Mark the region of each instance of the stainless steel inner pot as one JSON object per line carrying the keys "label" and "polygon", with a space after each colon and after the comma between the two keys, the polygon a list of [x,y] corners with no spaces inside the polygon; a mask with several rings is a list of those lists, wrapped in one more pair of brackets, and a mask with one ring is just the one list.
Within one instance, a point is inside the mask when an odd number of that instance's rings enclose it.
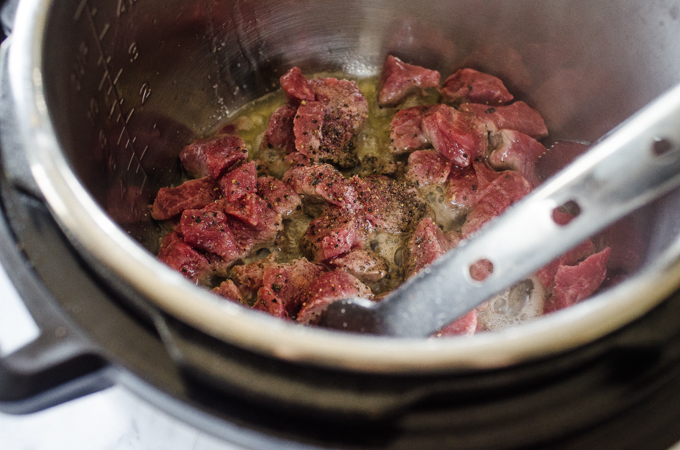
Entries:
{"label": "stainless steel inner pot", "polygon": [[372,372],[448,371],[505,366],[565,351],[601,337],[643,315],[680,285],[680,213],[680,193],[676,192],[619,223],[598,237],[613,249],[609,272],[626,274],[625,280],[580,305],[505,331],[439,340],[402,340],[344,334],[290,324],[226,302],[193,285],[155,259],[159,233],[146,211],[158,188],[180,179],[178,152],[188,141],[213,131],[244,104],[278,88],[278,77],[295,64],[305,72],[340,71],[357,76],[377,75],[387,54],[440,71],[444,77],[465,64],[501,77],[515,95],[541,111],[551,132],[547,144],[559,139],[595,140],[680,79],[680,1],[525,1],[301,0],[117,0],[23,0],[19,7],[10,53],[11,86],[28,161],[34,181],[63,230],[94,268],[128,296],[138,298],[219,339],[262,354],[293,361]]}

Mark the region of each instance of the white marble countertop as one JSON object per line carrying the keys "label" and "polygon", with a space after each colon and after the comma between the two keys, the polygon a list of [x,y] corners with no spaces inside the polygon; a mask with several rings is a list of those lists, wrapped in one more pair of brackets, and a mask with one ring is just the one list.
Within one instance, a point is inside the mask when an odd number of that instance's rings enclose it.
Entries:
{"label": "white marble countertop", "polygon": [[[19,416],[0,413],[0,449],[5,450],[238,450],[243,448],[225,442],[201,431],[173,417],[140,399],[123,387],[115,387],[32,414]],[[26,310],[4,269],[0,265],[0,356],[9,354],[37,337],[39,330]]]}

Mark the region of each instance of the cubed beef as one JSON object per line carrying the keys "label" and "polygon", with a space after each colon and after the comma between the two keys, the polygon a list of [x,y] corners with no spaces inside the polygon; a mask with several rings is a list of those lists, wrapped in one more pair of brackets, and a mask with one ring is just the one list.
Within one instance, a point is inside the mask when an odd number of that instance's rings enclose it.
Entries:
{"label": "cubed beef", "polygon": [[465,315],[445,326],[439,331],[434,334],[433,337],[442,337],[460,335],[470,335],[474,334],[477,328],[477,311],[473,309]]}
{"label": "cubed beef", "polygon": [[390,150],[396,154],[401,154],[428,147],[430,143],[422,128],[422,120],[432,108],[431,106],[418,106],[398,111],[394,116],[390,125]]}
{"label": "cubed beef", "polygon": [[289,104],[285,104],[275,110],[269,120],[268,125],[262,140],[262,147],[267,148],[276,148],[285,149],[289,154],[295,150],[294,118],[298,107]]}
{"label": "cubed beef", "polygon": [[179,226],[185,242],[195,249],[219,255],[227,265],[231,264],[242,256],[242,250],[234,238],[228,226],[226,215],[221,212],[215,211],[195,210],[186,210],[182,213]]}
{"label": "cubed beef", "polygon": [[421,150],[413,152],[409,155],[407,169],[406,178],[417,183],[421,187],[433,184],[441,184],[446,182],[452,167],[452,163],[441,156],[438,152],[430,150]]}
{"label": "cubed beef", "polygon": [[313,163],[303,154],[299,152],[294,152],[285,156],[284,161],[290,168],[293,168],[309,166]]}
{"label": "cubed beef", "polygon": [[308,79],[304,76],[299,68],[293,67],[285,74],[280,79],[280,83],[282,88],[288,97],[293,101],[299,102],[302,101],[313,101],[315,97],[314,91],[313,91]]}
{"label": "cubed beef", "polygon": [[477,203],[479,195],[501,174],[490,169],[483,163],[476,162],[472,166],[464,169],[452,168],[446,183],[446,197],[449,205],[456,209],[468,209],[474,207]]}
{"label": "cubed beef", "polygon": [[463,238],[467,238],[491,219],[499,215],[506,210],[509,206],[527,195],[532,189],[532,184],[518,173],[511,171],[505,171],[486,188],[479,194],[477,204],[467,217],[465,222],[461,230]]}
{"label": "cubed beef", "polygon": [[559,267],[555,275],[555,284],[553,289],[551,298],[545,303],[545,312],[547,313],[562,309],[573,305],[594,294],[605,279],[607,270],[606,266],[610,255],[610,248],[608,247],[602,251],[590,256],[576,266],[571,266],[563,265]]}
{"label": "cubed beef", "polygon": [[241,160],[247,159],[248,153],[245,143],[242,138],[234,135],[219,135],[209,139],[198,139],[182,149],[180,153],[180,159],[184,167],[191,176],[195,178],[199,178],[208,176],[215,180],[224,172]]}
{"label": "cubed beef", "polygon": [[413,93],[423,89],[439,87],[440,73],[436,71],[405,63],[392,55],[388,56],[382,71],[379,88],[378,100],[379,106],[395,106],[401,102],[407,97]]}
{"label": "cubed beef", "polygon": [[275,254],[271,253],[267,258],[252,263],[235,266],[231,269],[231,276],[239,288],[242,293],[246,293],[250,296],[255,295],[262,285],[262,282],[265,268],[276,264]]}
{"label": "cubed beef", "polygon": [[[358,160],[353,152],[354,138],[363,126],[368,117],[368,102],[354,81],[331,78],[321,78],[310,81],[315,93],[316,100],[325,106],[325,113],[320,132],[320,147],[306,153],[308,157],[318,162],[329,162],[343,168],[350,168],[355,166]],[[301,148],[296,144],[299,152]]]}
{"label": "cubed beef", "polygon": [[249,194],[253,194],[257,193],[257,163],[250,161],[240,165],[222,176],[217,182],[224,198],[230,202],[236,202]]}
{"label": "cubed beef", "polygon": [[291,168],[284,175],[284,181],[290,185],[293,189],[297,193],[305,196],[307,200],[320,201],[326,201],[334,205],[340,206],[354,211],[360,207],[357,203],[358,196],[355,187],[339,172],[333,166],[326,164],[320,164],[318,165]]}
{"label": "cubed beef", "polygon": [[243,304],[247,304],[242,294],[239,289],[232,280],[225,280],[217,287],[213,288],[211,292],[212,292],[233,302]]}
{"label": "cubed beef", "polygon": [[488,159],[489,163],[494,169],[501,170],[513,170],[518,172],[528,180],[535,186],[539,183],[534,171],[534,167],[539,157],[545,153],[546,149],[543,145],[531,137],[518,131],[512,130],[501,130],[499,133],[500,139],[500,143],[496,149],[492,152]]}
{"label": "cubed beef", "polygon": [[337,270],[325,273],[318,277],[309,285],[300,310],[297,316],[297,322],[305,324],[313,324],[317,323],[321,315],[332,302],[352,297],[373,298],[371,290],[362,283],[358,279],[346,272]]}
{"label": "cubed beef", "polygon": [[312,281],[321,275],[324,270],[322,266],[310,263],[304,257],[285,264],[278,264],[266,266],[263,273],[262,285],[258,292],[257,300],[253,307],[267,312],[277,317],[293,318],[297,315],[308,287]]}
{"label": "cubed beef", "polygon": [[364,283],[375,283],[386,276],[388,268],[386,261],[379,256],[371,252],[361,249],[355,249],[344,255],[332,259],[328,261],[329,264],[350,274],[357,278]]}
{"label": "cubed beef", "polygon": [[[277,237],[279,231],[283,230],[283,221],[280,215],[268,206],[259,196],[253,195],[256,198],[250,199],[256,207],[248,210],[244,210],[242,215],[247,217],[247,221],[241,220],[238,216],[238,210],[230,211],[228,207],[225,212],[231,216],[228,219],[229,227],[236,240],[245,253],[249,253],[255,249],[270,245],[274,243]],[[249,216],[244,213],[248,211],[257,211],[253,215]]]}
{"label": "cubed beef", "polygon": [[591,255],[594,251],[594,243],[590,240],[585,241],[549,263],[540,269],[535,274],[536,278],[540,281],[544,288],[547,289],[553,286],[555,274],[556,274],[559,267],[565,265],[571,266],[576,264],[581,260]]}
{"label": "cubed beef", "polygon": [[164,220],[172,218],[186,209],[199,209],[204,207],[220,197],[220,191],[218,186],[208,177],[187,181],[180,185],[174,188],[161,188],[158,192],[153,204],[151,214],[155,220]]}
{"label": "cubed beef", "polygon": [[268,204],[271,208],[283,217],[290,215],[301,209],[301,198],[293,189],[290,185],[270,176],[263,176],[258,178],[257,183],[257,192]]}
{"label": "cubed beef", "polygon": [[363,207],[363,213],[366,219],[376,228],[393,233],[410,232],[428,211],[428,206],[421,198],[415,186],[383,176],[370,176],[363,179],[355,176],[351,180],[359,197],[359,202]]}
{"label": "cubed beef", "polygon": [[508,129],[515,130],[528,135],[536,139],[540,139],[548,135],[548,131],[544,121],[540,114],[525,103],[520,100],[509,105],[492,107],[485,105],[469,103],[461,105],[460,111],[469,113],[474,115],[484,122],[490,131],[494,131],[502,129]]}
{"label": "cubed beef", "polygon": [[163,239],[158,256],[158,259],[173,269],[179,272],[188,279],[196,283],[203,283],[212,273],[208,259],[185,242],[178,232],[172,231]]}
{"label": "cubed beef", "polygon": [[427,217],[420,221],[407,243],[405,259],[405,274],[407,279],[429,265],[442,255],[449,249],[451,244],[437,224],[431,218]]}
{"label": "cubed beef", "polygon": [[324,261],[348,252],[353,249],[362,246],[368,231],[368,225],[362,218],[347,210],[336,206],[328,206],[320,216],[313,220],[300,241],[300,246],[303,252],[316,262]]}
{"label": "cubed beef", "polygon": [[441,90],[442,95],[447,102],[457,105],[464,103],[476,103],[496,106],[505,104],[514,98],[508,91],[500,79],[491,75],[469,68],[465,68],[457,71],[445,80]]}
{"label": "cubed beef", "polygon": [[441,155],[460,167],[467,167],[477,158],[486,155],[488,144],[488,131],[483,122],[474,115],[460,112],[447,105],[437,105],[429,110],[422,120],[423,133]]}

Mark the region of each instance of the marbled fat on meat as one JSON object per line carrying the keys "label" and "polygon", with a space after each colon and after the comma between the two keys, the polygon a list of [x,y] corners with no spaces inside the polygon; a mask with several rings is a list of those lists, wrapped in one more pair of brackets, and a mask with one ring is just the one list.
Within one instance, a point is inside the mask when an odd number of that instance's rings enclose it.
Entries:
{"label": "marbled fat on meat", "polygon": [[514,98],[500,79],[491,75],[469,68],[465,68],[457,71],[445,80],[441,89],[441,92],[446,102],[456,105],[464,103],[476,103],[495,106],[502,105],[510,101]]}
{"label": "marbled fat on meat", "polygon": [[380,106],[396,106],[413,93],[428,88],[438,88],[440,80],[440,73],[436,71],[405,63],[398,58],[389,55],[383,67],[379,84],[378,102]]}

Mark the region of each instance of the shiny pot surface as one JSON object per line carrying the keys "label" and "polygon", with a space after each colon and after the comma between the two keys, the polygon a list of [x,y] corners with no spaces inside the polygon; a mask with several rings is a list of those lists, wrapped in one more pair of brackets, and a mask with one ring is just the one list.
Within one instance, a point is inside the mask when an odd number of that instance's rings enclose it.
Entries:
{"label": "shiny pot surface", "polygon": [[680,2],[492,1],[377,1],[373,2],[251,1],[74,1],[24,0],[19,7],[9,61],[12,91],[33,179],[22,180],[30,188],[34,182],[59,224],[86,260],[117,289],[136,303],[149,304],[214,337],[241,348],[290,361],[370,372],[419,372],[501,367],[571,349],[604,335],[643,315],[679,286],[678,193],[674,193],[607,230],[599,238],[614,248],[610,269],[628,275],[625,281],[580,305],[506,331],[442,340],[399,340],[342,334],[296,326],[223,302],[187,281],[154,259],[159,233],[146,211],[158,188],[180,179],[178,152],[190,140],[212,132],[242,105],[278,88],[278,77],[295,64],[305,72],[340,71],[359,76],[377,74],[387,54],[441,71],[445,77],[464,63],[500,76],[514,94],[542,112],[551,131],[550,142],[560,139],[594,140],[680,79]]}

